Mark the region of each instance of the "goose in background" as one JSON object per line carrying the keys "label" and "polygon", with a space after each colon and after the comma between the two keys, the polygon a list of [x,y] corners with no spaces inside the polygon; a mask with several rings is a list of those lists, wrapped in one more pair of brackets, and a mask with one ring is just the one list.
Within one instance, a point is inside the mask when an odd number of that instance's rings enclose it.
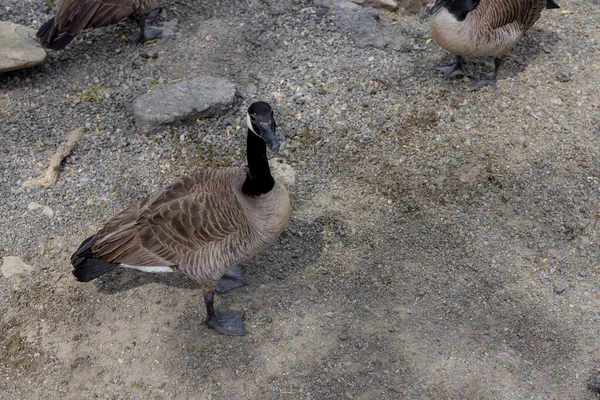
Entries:
{"label": "goose in background", "polygon": [[133,31],[128,37],[129,41],[143,43],[159,36],[163,31],[150,27],[146,27],[146,23],[151,23],[162,10],[158,5],[158,0],[62,0],[55,15],[41,26],[36,35],[40,40],[43,47],[55,50],[62,50],[81,32],[88,29],[94,29],[115,24],[129,17],[135,18],[140,30]]}
{"label": "goose in background", "polygon": [[117,213],[94,235],[85,240],[71,258],[77,280],[87,282],[118,267],[134,268],[147,272],[169,272],[178,271],[200,284],[203,291],[207,315],[206,324],[221,333],[233,335],[244,335],[243,312],[214,308],[215,291],[221,293],[246,284],[238,264],[248,260],[265,249],[277,239],[288,223],[291,210],[290,197],[284,185],[272,177],[267,158],[266,146],[276,151],[279,147],[274,116],[270,105],[264,102],[255,102],[247,110],[247,168],[214,168],[182,179]]}
{"label": "goose in background", "polygon": [[455,63],[437,68],[448,78],[459,76],[468,76],[463,69],[464,63],[464,57],[479,57],[492,56],[495,60],[495,68],[492,76],[479,79],[473,82],[472,86],[479,87],[490,85],[495,87],[498,71],[506,55],[519,40],[527,30],[531,28],[540,17],[543,8],[551,9],[560,7],[552,0],[437,0],[430,11],[433,16],[430,23],[430,27],[433,38],[438,45],[456,56]]}

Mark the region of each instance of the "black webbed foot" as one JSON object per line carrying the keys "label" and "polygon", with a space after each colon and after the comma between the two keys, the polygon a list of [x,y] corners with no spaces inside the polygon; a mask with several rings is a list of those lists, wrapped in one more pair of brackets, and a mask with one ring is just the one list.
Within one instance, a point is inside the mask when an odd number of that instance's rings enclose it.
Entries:
{"label": "black webbed foot", "polygon": [[234,336],[244,336],[247,332],[243,322],[244,311],[227,310],[223,310],[216,308],[215,309],[214,317],[209,315],[206,321],[207,326],[216,330],[222,334],[228,334]]}
{"label": "black webbed foot", "polygon": [[217,293],[222,294],[226,292],[235,288],[243,286],[248,284],[244,279],[242,274],[242,270],[241,266],[237,265],[225,273],[219,282],[215,290]]}
{"label": "black webbed foot", "polygon": [[455,63],[435,68],[436,70],[441,71],[447,79],[463,76],[470,77],[464,70],[464,61],[462,57],[458,56],[457,55]]}
{"label": "black webbed foot", "polygon": [[149,27],[144,28],[144,34],[140,37],[140,30],[134,30],[130,32],[127,36],[128,40],[132,42],[142,44],[150,40],[156,39],[158,37],[162,34],[162,30],[155,28]]}

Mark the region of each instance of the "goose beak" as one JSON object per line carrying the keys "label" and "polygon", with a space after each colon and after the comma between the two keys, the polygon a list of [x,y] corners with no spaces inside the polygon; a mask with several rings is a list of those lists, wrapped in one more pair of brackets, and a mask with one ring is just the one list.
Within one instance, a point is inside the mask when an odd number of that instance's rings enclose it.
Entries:
{"label": "goose beak", "polygon": [[274,125],[271,121],[270,123],[260,123],[260,128],[261,136],[269,148],[274,151],[278,151],[280,147],[279,139],[277,137],[275,133],[275,129]]}
{"label": "goose beak", "polygon": [[435,4],[433,6],[430,10],[430,14],[432,15],[434,14],[443,6],[444,0],[436,0]]}

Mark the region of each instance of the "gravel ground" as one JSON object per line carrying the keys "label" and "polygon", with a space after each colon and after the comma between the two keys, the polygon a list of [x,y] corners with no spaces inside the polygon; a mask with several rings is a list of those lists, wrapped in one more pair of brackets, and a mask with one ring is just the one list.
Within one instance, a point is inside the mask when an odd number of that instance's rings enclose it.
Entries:
{"label": "gravel ground", "polygon": [[[426,14],[381,13],[386,38],[396,36],[401,45],[358,44],[351,11],[303,0],[229,0],[222,2],[171,0],[157,23],[165,28],[165,37],[143,48],[122,41],[130,23],[80,35],[64,52],[52,52],[39,68],[0,75],[0,193],[0,256],[19,256],[36,270],[20,283],[0,276],[0,390],[3,399],[345,399],[597,399],[587,388],[588,379],[600,373],[600,13],[598,1],[560,0],[561,10],[547,12],[515,49],[500,72],[498,90],[471,91],[464,80],[444,81],[433,69],[451,58],[430,41]],[[81,241],[113,213],[173,179],[211,165],[244,165],[244,109],[254,99],[270,100],[276,111],[284,146],[280,153],[299,174],[292,192],[294,210],[290,225],[276,244],[245,267],[250,285],[219,297],[219,303],[245,311],[248,336],[224,337],[204,327],[202,297],[196,285],[177,275],[150,275],[128,270],[111,273],[88,285],[75,282],[70,273],[69,257]],[[132,115],[132,101],[151,88],[202,74],[221,76],[234,81],[238,92],[236,110],[229,115],[146,135],[136,131]],[[57,186],[19,189],[24,181],[39,174],[69,131],[82,125],[87,128],[80,146],[66,159]],[[42,0],[10,0],[0,7],[0,18],[37,27],[54,11]],[[470,68],[491,73],[491,60],[475,60]],[[55,215],[27,209],[31,201],[50,207]]]}

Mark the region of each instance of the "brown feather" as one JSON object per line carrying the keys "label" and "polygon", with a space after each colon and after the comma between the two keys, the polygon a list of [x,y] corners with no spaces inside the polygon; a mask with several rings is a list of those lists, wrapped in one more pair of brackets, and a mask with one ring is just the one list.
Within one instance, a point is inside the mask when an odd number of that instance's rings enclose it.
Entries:
{"label": "brown feather", "polygon": [[[88,29],[94,29],[115,24],[129,17],[144,18],[153,10],[158,7],[158,0],[62,0],[54,17],[40,28],[37,35],[42,39],[42,45],[57,49],[64,48],[73,37]],[[66,38],[66,43],[57,43]]]}
{"label": "brown feather", "polygon": [[468,57],[475,57],[490,56],[502,59],[518,41],[526,31],[530,29],[540,17],[542,11],[546,6],[548,0],[481,0],[478,6],[472,11],[467,16],[463,21],[457,21],[445,8],[441,8],[432,18],[430,26],[433,38],[441,47],[456,55]]}
{"label": "brown feather", "polygon": [[287,224],[291,210],[288,191],[278,181],[270,192],[256,198],[250,198],[242,193],[241,188],[247,173],[247,169],[224,168],[210,170],[180,180],[163,190],[129,207],[112,217],[98,233],[91,249],[86,249],[95,258],[105,262],[142,266],[178,266],[183,273],[201,283],[203,287],[212,289],[224,273],[235,264],[245,261],[261,251],[276,239]]}

